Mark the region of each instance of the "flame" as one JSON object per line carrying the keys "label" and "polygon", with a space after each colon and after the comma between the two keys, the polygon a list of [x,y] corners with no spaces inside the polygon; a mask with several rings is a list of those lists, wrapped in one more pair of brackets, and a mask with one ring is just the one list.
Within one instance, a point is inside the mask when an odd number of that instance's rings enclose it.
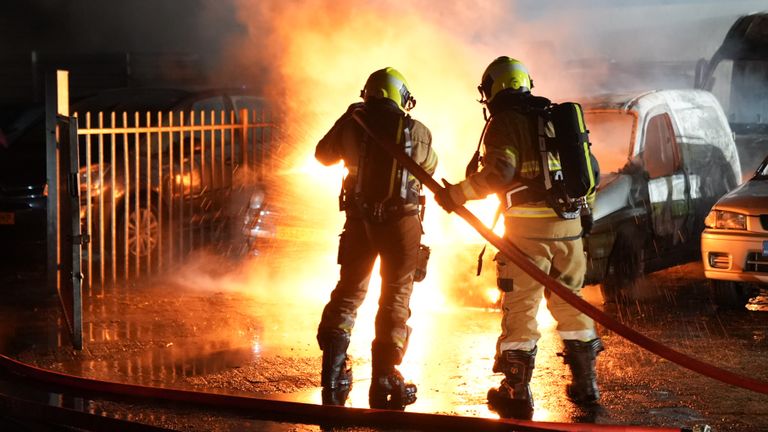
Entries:
{"label": "flame", "polygon": [[[390,65],[403,73],[418,104],[410,114],[431,129],[439,163],[435,177],[457,182],[464,177],[464,167],[476,148],[484,121],[476,87],[487,64],[501,54],[523,59],[537,78],[536,85],[545,93],[568,81],[545,78],[562,69],[554,60],[552,51],[526,42],[529,26],[515,19],[509,5],[495,1],[472,2],[450,1],[440,2],[441,14],[429,14],[436,6],[428,0],[416,0],[405,5],[394,1],[363,2],[354,0],[325,1],[317,0],[279,0],[257,2],[238,0],[238,17],[248,33],[244,40],[233,41],[228,68],[251,71],[269,99],[280,102],[281,136],[281,171],[274,173],[284,207],[302,215],[302,228],[316,232],[312,246],[292,248],[284,260],[301,267],[282,282],[296,298],[321,299],[317,285],[327,285],[324,301],[338,276],[338,267],[334,265],[343,218],[338,209],[337,200],[344,166],[323,167],[314,158],[315,145],[349,104],[358,101],[359,93],[370,72]],[[429,326],[428,311],[450,304],[455,293],[468,293],[489,306],[496,302],[495,269],[486,269],[484,274],[494,276],[479,283],[474,274],[478,251],[485,242],[463,219],[447,214],[434,203],[432,193],[426,190],[427,202],[423,242],[433,249],[426,280],[417,284],[411,301],[411,327]],[[360,311],[356,334],[373,331],[373,324],[360,321],[374,317],[380,282],[377,268],[371,280],[368,296]],[[486,200],[470,202],[467,207],[490,226],[499,204],[493,195]],[[350,350],[369,350],[364,337],[356,337]],[[503,223],[496,223],[495,232],[503,234]],[[485,288],[474,291],[467,288],[478,283]],[[318,318],[322,306],[315,305],[313,312]],[[412,342],[410,348],[427,345]]]}

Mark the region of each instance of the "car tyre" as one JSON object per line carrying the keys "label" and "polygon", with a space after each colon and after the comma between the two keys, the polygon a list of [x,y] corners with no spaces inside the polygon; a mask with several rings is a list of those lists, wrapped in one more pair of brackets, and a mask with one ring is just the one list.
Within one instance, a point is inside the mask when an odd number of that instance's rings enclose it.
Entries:
{"label": "car tyre", "polygon": [[600,286],[603,297],[605,303],[626,304],[639,298],[642,290],[642,279],[644,272],[644,237],[642,232],[635,224],[622,226],[617,233],[613,248],[609,257],[605,276]]}
{"label": "car tyre", "polygon": [[[126,218],[121,214],[118,226],[118,235],[120,239],[120,244],[124,244],[124,240],[128,242],[128,253],[131,258],[135,259],[136,257],[143,258],[152,253],[154,256],[161,240],[161,233],[159,227],[159,212],[155,203],[147,204],[145,199],[141,199],[138,213],[132,202],[129,208],[127,220],[128,228],[128,235],[126,240],[125,235],[125,224]],[[137,234],[137,225],[140,227]]]}
{"label": "car tyre", "polygon": [[710,279],[710,289],[712,301],[717,305],[719,309],[728,310],[737,310],[744,309],[752,296],[752,291],[745,284],[733,281],[727,281]]}

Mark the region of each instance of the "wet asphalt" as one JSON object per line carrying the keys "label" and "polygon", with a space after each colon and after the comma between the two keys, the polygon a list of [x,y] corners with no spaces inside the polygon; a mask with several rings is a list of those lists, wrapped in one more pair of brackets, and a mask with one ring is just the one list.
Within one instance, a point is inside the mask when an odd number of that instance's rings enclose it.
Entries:
{"label": "wet asphalt", "polygon": [[[44,368],[109,381],[247,395],[299,402],[320,403],[320,352],[313,337],[327,291],[291,296],[276,289],[241,289],[256,282],[252,274],[236,282],[218,265],[214,271],[203,271],[190,278],[160,276],[141,284],[121,283],[84,289],[84,350],[73,351],[57,299],[35,279],[3,279],[7,295],[0,306],[0,347],[3,353]],[[681,427],[708,424],[716,431],[768,431],[768,396],[717,382],[662,359],[601,328],[606,351],[598,357],[598,379],[602,395],[600,407],[587,410],[572,405],[563,394],[570,373],[557,354],[562,348],[551,318],[543,307],[539,315],[542,333],[532,384],[535,406],[533,421]],[[598,286],[585,287],[585,298],[625,324],[679,351],[728,370],[768,382],[768,339],[768,296],[756,297],[745,310],[720,311],[709,301],[706,282],[696,262],[647,276],[642,298],[624,305],[603,305]],[[410,324],[414,330],[401,372],[418,385],[418,399],[407,411],[493,418],[498,417],[486,406],[486,391],[500,382],[501,375],[490,372],[501,313],[489,304],[459,305],[422,299],[415,293]],[[12,377],[3,378],[0,391],[95,413],[180,430],[327,430],[327,426],[261,420],[248,413],[214,410],[163,403],[76,395],[38,387],[32,389]],[[349,353],[353,356],[354,382],[347,406],[367,408],[367,393],[370,380],[370,345],[374,300],[362,306]]]}

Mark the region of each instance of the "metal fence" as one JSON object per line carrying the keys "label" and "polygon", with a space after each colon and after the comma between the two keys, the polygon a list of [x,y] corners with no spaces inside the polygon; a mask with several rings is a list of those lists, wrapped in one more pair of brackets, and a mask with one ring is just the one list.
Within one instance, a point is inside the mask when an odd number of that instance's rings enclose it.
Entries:
{"label": "metal fence", "polygon": [[213,247],[227,254],[240,248],[243,218],[252,193],[257,193],[264,173],[272,163],[270,155],[274,140],[274,125],[270,113],[263,109],[243,109],[239,111],[143,112],[75,113],[79,127],[77,131],[79,156],[80,219],[83,232],[91,239],[83,246],[85,287],[92,287],[94,283],[129,279],[163,269],[187,255],[191,250],[203,246]]}

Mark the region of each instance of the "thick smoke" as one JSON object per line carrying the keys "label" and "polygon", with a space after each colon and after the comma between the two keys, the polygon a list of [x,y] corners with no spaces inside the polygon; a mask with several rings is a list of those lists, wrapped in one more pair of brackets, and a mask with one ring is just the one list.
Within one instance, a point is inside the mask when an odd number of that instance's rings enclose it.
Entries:
{"label": "thick smoke", "polygon": [[[232,80],[232,75],[245,73],[249,80],[261,82],[266,95],[280,106],[284,147],[279,193],[285,206],[314,216],[304,224],[328,232],[339,232],[341,219],[334,204],[342,172],[320,167],[312,158],[315,144],[349,103],[354,102],[369,72],[392,65],[405,74],[418,103],[412,114],[432,129],[435,148],[441,158],[436,176],[455,181],[463,177],[464,166],[474,150],[483,121],[476,86],[486,65],[498,55],[509,55],[524,61],[532,73],[536,92],[556,100],[575,99],[598,93],[692,86],[694,60],[712,53],[739,12],[730,3],[728,9],[714,2],[646,2],[641,4],[601,1],[587,5],[562,1],[546,2],[522,1],[440,2],[439,7],[427,0],[415,0],[406,6],[396,1],[238,1],[234,2],[238,20],[244,31],[229,40],[219,76]],[[451,251],[483,244],[480,237],[455,217],[448,217],[429,201],[425,239],[435,250],[432,269],[439,273],[437,283],[471,278],[472,257],[465,266],[444,266],[456,257]],[[490,224],[495,204],[476,204],[473,209]],[[335,254],[336,242],[332,242],[317,254]],[[756,2],[739,2],[745,9]],[[464,286],[478,285],[468,279]]]}

